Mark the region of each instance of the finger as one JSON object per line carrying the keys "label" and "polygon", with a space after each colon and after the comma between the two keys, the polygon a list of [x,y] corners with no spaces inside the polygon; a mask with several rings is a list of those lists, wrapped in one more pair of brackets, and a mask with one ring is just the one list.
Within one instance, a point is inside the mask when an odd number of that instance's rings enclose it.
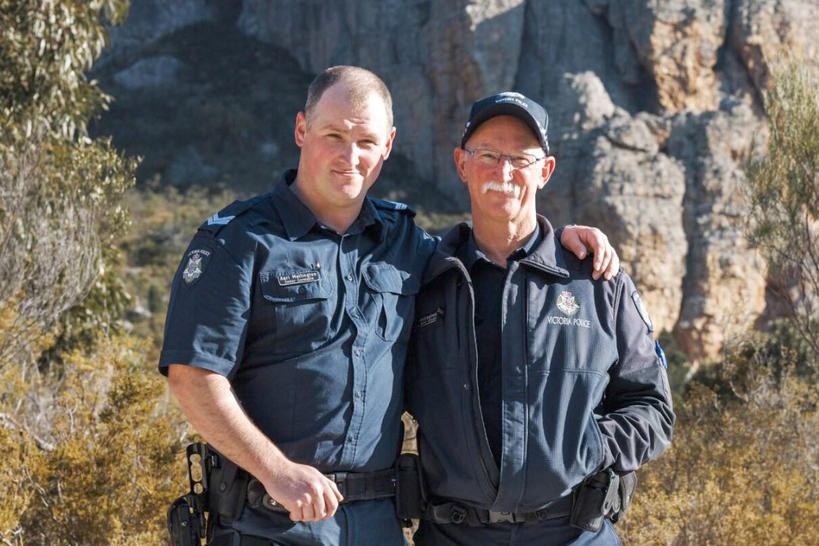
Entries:
{"label": "finger", "polygon": [[326,517],[331,517],[335,514],[337,510],[339,505],[339,501],[336,496],[335,492],[331,488],[327,488],[324,492],[324,499],[326,511]]}
{"label": "finger", "polygon": [[296,501],[295,506],[289,510],[289,516],[291,520],[295,522],[304,520],[303,513],[303,509],[302,501],[298,500],[300,501]]}
{"label": "finger", "polygon": [[315,514],[314,509],[313,500],[310,495],[306,495],[307,498],[302,507],[302,521],[315,521]]}
{"label": "finger", "polygon": [[599,255],[599,264],[595,271],[596,277],[597,279],[604,275],[607,271],[611,258],[611,252],[610,247],[607,245],[597,252],[596,257]]}
{"label": "finger", "polygon": [[593,269],[598,275],[603,271],[602,265],[605,258],[605,255],[608,249],[608,242],[600,237],[595,237],[593,247],[594,256],[593,265]]}
{"label": "finger", "polygon": [[581,239],[576,230],[565,230],[565,228],[561,238],[561,243],[576,256],[581,260],[585,258],[587,254],[587,248]]}
{"label": "finger", "polygon": [[600,263],[604,258],[604,252],[606,252],[599,247],[597,249],[593,250],[594,254],[592,265],[592,277],[594,280],[598,280],[602,274],[600,267]]}
{"label": "finger", "polygon": [[313,497],[313,502],[314,516],[315,520],[319,520],[325,518],[327,515],[326,510],[325,499],[325,495],[323,490],[318,490]]}
{"label": "finger", "polygon": [[612,254],[610,263],[605,275],[605,280],[610,280],[613,276],[617,274],[620,268],[620,262],[619,257],[616,251],[612,248]]}
{"label": "finger", "polygon": [[334,495],[339,503],[343,502],[344,498],[342,494],[340,492],[335,482],[331,481],[330,484],[330,488],[334,494]]}

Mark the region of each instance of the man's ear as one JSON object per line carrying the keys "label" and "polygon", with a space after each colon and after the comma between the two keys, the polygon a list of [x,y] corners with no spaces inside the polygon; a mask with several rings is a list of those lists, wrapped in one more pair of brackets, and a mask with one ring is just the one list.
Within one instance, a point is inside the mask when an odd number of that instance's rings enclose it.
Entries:
{"label": "man's ear", "polygon": [[383,160],[387,160],[391,152],[393,144],[396,134],[396,128],[392,127],[385,145],[385,151],[382,156]]}
{"label": "man's ear", "polygon": [[300,149],[303,145],[307,128],[307,121],[304,112],[301,111],[297,113],[295,122],[294,139],[296,144]]}
{"label": "man's ear", "polygon": [[455,147],[453,153],[453,157],[456,169],[462,182],[465,183],[467,182],[465,171],[465,164],[466,154],[464,150],[459,147]]}
{"label": "man's ear", "polygon": [[542,189],[545,186],[555,170],[556,164],[555,158],[552,156],[548,156],[544,159],[544,163],[541,172],[542,182],[538,185],[538,189]]}

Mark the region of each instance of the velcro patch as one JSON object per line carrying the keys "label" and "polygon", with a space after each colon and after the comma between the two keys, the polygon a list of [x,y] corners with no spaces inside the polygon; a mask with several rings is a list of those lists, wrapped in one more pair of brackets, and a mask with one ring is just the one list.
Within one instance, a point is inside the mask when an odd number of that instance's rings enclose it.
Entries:
{"label": "velcro patch", "polygon": [[293,272],[295,273],[281,274],[277,275],[277,281],[280,286],[288,286],[312,283],[320,281],[320,275],[318,271],[310,270],[311,271]]}

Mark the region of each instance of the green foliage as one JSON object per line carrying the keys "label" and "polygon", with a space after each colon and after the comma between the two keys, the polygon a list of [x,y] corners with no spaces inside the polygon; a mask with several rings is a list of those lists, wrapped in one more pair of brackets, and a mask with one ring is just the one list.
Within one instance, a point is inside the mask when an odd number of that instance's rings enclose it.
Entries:
{"label": "green foliage", "polygon": [[[806,545],[819,543],[819,529],[811,523],[819,516],[819,445],[814,438],[819,426],[819,389],[815,375],[798,374],[796,356],[771,336],[758,336],[749,341],[716,370],[715,390],[697,382],[692,384],[685,395],[683,404],[676,407],[678,418],[672,446],[666,454],[642,470],[634,505],[620,529],[629,544],[704,545],[741,544]],[[777,366],[766,364],[773,346],[781,348]]]}
{"label": "green foliage", "polygon": [[787,315],[797,326],[797,330],[812,350],[814,367],[819,358],[819,82],[817,75],[801,64],[793,63],[781,67],[774,71],[771,90],[764,94],[764,107],[769,121],[770,135],[766,156],[749,162],[747,169],[747,184],[751,209],[748,240],[764,252],[770,267],[769,277],[781,300],[787,305]]}
{"label": "green foliage", "polygon": [[84,74],[100,54],[105,43],[106,35],[101,16],[115,23],[123,19],[127,12],[128,4],[127,0],[62,0],[58,2],[43,0],[0,0],[0,27],[3,31],[0,41],[0,103],[3,115],[0,121],[0,135],[21,142],[45,134],[71,141],[77,133],[84,134],[87,122],[107,102],[107,98],[94,82],[88,82]]}
{"label": "green foliage", "polygon": [[0,253],[0,309],[7,309],[13,319],[0,334],[0,370],[9,363],[26,364],[42,350],[40,331],[58,327],[52,338],[58,343],[57,353],[84,338],[87,343],[98,329],[105,330],[121,313],[126,295],[114,276],[104,274],[118,258],[115,242],[127,227],[127,216],[119,204],[122,194],[132,183],[136,163],[119,155],[105,139],[90,140],[86,135],[86,125],[109,101],[95,83],[87,81],[84,72],[98,56],[106,40],[103,19],[118,21],[127,12],[127,1],[51,1],[0,0],[0,125]]}
{"label": "green foliage", "polygon": [[[0,243],[0,448],[4,456],[0,471],[0,539],[3,544],[159,544],[164,538],[162,517],[169,500],[181,487],[181,420],[161,402],[166,395],[165,384],[145,356],[153,341],[115,335],[115,325],[129,304],[119,268],[124,259],[118,244],[128,228],[128,218],[121,199],[133,182],[136,163],[121,156],[106,139],[88,139],[85,126],[110,100],[84,74],[99,54],[105,42],[105,21],[118,22],[128,9],[126,0],[76,0],[54,1],[0,0]],[[39,357],[40,369],[30,365]]]}

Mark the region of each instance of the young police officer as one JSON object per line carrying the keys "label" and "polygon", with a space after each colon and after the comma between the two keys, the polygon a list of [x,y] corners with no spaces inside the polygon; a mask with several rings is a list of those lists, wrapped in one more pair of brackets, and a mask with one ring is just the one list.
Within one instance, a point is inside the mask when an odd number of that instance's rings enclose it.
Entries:
{"label": "young police officer", "polygon": [[607,512],[603,502],[620,501],[616,474],[602,471],[631,472],[669,446],[674,418],[664,362],[652,336],[652,325],[631,280],[622,270],[607,282],[592,280],[592,263],[577,259],[561,247],[549,221],[535,212],[536,193],[544,187],[556,167],[548,151],[546,110],[519,93],[502,93],[474,103],[460,147],[454,150],[455,164],[470,196],[473,225],[461,224],[444,236],[427,269],[419,296],[408,364],[408,406],[419,423],[419,449],[429,505],[416,538],[417,545],[532,544],[543,545],[620,544],[608,520],[597,530],[581,512]]}
{"label": "young police officer", "polygon": [[[366,197],[390,153],[395,135],[390,94],[383,82],[371,72],[355,67],[333,67],[318,75],[309,88],[305,109],[296,116],[295,140],[301,151],[297,171],[288,171],[271,192],[244,202],[237,202],[209,218],[197,232],[184,255],[173,283],[160,366],[189,421],[219,454],[214,456],[219,475],[210,479],[211,544],[237,545],[286,544],[401,544],[403,540],[393,501],[392,468],[400,447],[404,360],[421,276],[435,241],[415,225],[407,206]],[[581,227],[565,239],[582,253],[581,237],[594,249],[599,248],[598,275],[617,262],[602,233]],[[258,503],[261,492],[269,495],[266,502]]]}

